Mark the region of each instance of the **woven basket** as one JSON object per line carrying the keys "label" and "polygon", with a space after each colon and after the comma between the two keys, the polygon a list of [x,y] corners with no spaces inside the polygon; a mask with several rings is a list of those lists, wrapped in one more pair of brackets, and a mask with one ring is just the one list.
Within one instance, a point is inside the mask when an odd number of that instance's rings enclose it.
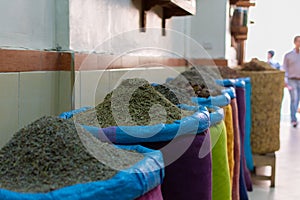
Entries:
{"label": "woven basket", "polygon": [[240,77],[250,77],[252,85],[252,94],[251,98],[252,106],[252,120],[251,143],[253,153],[263,154],[278,151],[280,148],[280,140],[279,136],[280,128],[280,117],[281,105],[283,96],[284,80],[285,73],[281,71],[239,71]]}

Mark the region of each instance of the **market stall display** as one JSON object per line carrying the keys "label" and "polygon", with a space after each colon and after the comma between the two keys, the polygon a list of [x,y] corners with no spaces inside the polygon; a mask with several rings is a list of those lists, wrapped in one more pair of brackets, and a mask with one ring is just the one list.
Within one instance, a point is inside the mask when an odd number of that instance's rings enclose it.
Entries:
{"label": "market stall display", "polygon": [[[166,176],[162,185],[162,191],[164,199],[204,199],[202,200],[211,199],[211,163],[210,140],[210,135],[208,129],[210,122],[207,110],[202,107],[191,107],[187,106],[186,109],[194,110],[195,114],[190,117],[186,117],[173,124],[162,124],[155,126],[130,126],[101,128],[97,127],[83,126],[88,130],[94,134],[99,139],[110,138],[112,142],[120,144],[137,143],[153,149],[159,149],[163,152],[164,162],[166,164],[165,171]],[[209,114],[216,119],[223,119],[221,113],[217,112]],[[159,133],[149,138],[145,136],[153,133],[157,128],[161,128]],[[201,149],[208,152],[204,157],[199,158],[199,153]],[[127,131],[138,133],[140,137],[132,137]],[[71,116],[70,112],[62,114],[61,117]],[[79,110],[75,110],[76,114]],[[180,156],[177,152],[181,152]]]}
{"label": "market stall display", "polygon": [[227,145],[228,162],[229,166],[230,176],[231,188],[232,186],[234,170],[234,135],[233,128],[232,113],[232,109],[230,103],[231,99],[230,95],[235,95],[235,92],[233,88],[229,88],[227,89],[222,91],[223,94],[216,96],[211,96],[207,98],[195,97],[191,98],[193,99],[191,100],[199,105],[206,106],[215,106],[222,107],[224,111],[224,120],[226,129]]}
{"label": "market stall display", "polygon": [[[251,81],[252,80],[248,77],[244,78],[226,79],[221,80],[217,80],[217,84],[218,83],[225,87],[241,87],[245,89],[245,102],[246,106],[245,111],[245,132],[244,145],[244,149],[246,161],[247,166],[250,171],[254,170],[253,158],[252,157],[251,136],[252,121],[251,100],[252,90]],[[237,77],[237,71],[230,68],[229,73],[226,77]],[[232,96],[233,99],[236,96]],[[244,101],[243,98],[240,100]],[[228,71],[227,69],[226,72]]]}
{"label": "market stall display", "polygon": [[[80,109],[60,114],[60,117],[65,118],[71,117],[77,122],[81,122],[84,128],[90,132],[100,140],[112,142],[116,144],[139,144],[154,149],[160,149],[163,153],[166,175],[163,183],[161,186],[164,199],[211,199],[211,176],[212,178],[211,167],[210,136],[208,129],[210,124],[210,115],[207,109],[202,106],[192,107],[180,105],[176,106],[154,89],[155,85],[150,85],[144,82],[141,86],[134,88],[141,91],[139,97],[133,96],[135,107],[131,108],[132,114],[139,113],[147,113],[141,116],[147,116],[150,109],[146,106],[150,104],[167,102],[163,106],[173,109],[174,113],[171,112],[169,116],[174,115],[177,111],[178,115],[178,119],[171,119],[168,123],[163,119],[155,118],[157,124],[146,123],[132,125],[131,122],[118,126],[113,122],[105,123],[113,126],[101,128],[98,126],[90,126],[97,124],[97,120],[103,120],[97,116],[97,112],[104,113],[101,109],[105,110],[111,109],[112,105],[106,106],[102,106],[107,103],[100,103],[102,109],[97,105],[94,118],[96,122],[90,123],[91,110],[81,109],[84,111],[80,114]],[[199,152],[204,149],[207,153],[203,157],[199,157]],[[180,116],[181,112],[191,114],[188,116]],[[86,125],[84,120],[80,120],[82,115],[84,119],[88,119]],[[151,99],[147,94],[147,90],[151,92]],[[154,100],[155,95],[159,97],[159,101]],[[213,116],[219,116],[218,111]],[[122,111],[121,105],[117,107]],[[134,87],[131,83],[129,87]],[[141,82],[135,81],[134,84]],[[145,84],[147,88],[145,93]],[[134,90],[133,94],[138,92]],[[120,89],[119,85],[116,90]],[[112,95],[116,91],[112,91]],[[128,82],[124,82],[128,85]]]}

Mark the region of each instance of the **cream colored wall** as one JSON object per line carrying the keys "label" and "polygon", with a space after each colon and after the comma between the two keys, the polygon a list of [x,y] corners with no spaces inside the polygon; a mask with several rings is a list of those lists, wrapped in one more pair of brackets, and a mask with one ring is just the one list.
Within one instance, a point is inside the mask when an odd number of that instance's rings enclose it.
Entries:
{"label": "cream colored wall", "polygon": [[132,78],[143,78],[147,80],[152,83],[164,83],[168,77],[174,77],[186,69],[186,67],[164,68],[151,68],[147,68],[139,69],[133,69],[111,70],[106,70],[84,71],[76,72],[75,95],[75,107],[78,108],[86,106],[94,106],[103,100],[106,95],[117,86],[123,79]]}
{"label": "cream colored wall", "polygon": [[67,111],[71,109],[71,91],[70,72],[23,72],[21,73],[0,73],[0,103],[1,107],[0,118],[0,147],[2,146],[10,139],[14,132],[35,120],[45,115],[57,115],[63,111]]}
{"label": "cream colored wall", "polygon": [[[173,34],[167,34],[166,36],[162,36],[161,27],[161,18],[157,15],[161,13],[161,9],[156,7],[154,12],[151,11],[147,12],[147,18],[146,27],[149,29],[142,33],[138,29],[140,28],[139,23],[140,20],[139,15],[141,5],[141,1],[133,0],[104,0],[100,1],[96,0],[83,1],[79,0],[70,0],[70,49],[81,52],[84,51],[95,51],[101,53],[117,54],[122,54],[130,50],[134,50],[138,48],[151,47],[156,47],[173,51],[182,56],[184,55],[184,40],[176,40]],[[184,21],[184,17],[177,17],[167,21],[167,28],[183,33],[185,28]],[[164,55],[164,52],[153,52],[157,55]],[[137,54],[144,55],[141,51]]]}
{"label": "cream colored wall", "polygon": [[65,50],[69,50],[69,0],[0,0],[0,47],[12,48],[39,49],[52,49],[58,46]]}
{"label": "cream colored wall", "polygon": [[[175,32],[167,32],[167,36],[162,36],[161,31],[161,19],[158,15],[160,14],[160,8],[155,8],[147,12],[146,31],[142,33],[138,31],[140,18],[139,19],[140,6],[139,0],[101,0],[103,1],[93,0],[86,1],[78,0],[69,0],[70,8],[70,49],[77,51],[95,51],[100,53],[121,54],[131,50],[139,49],[149,47],[164,49],[183,57],[204,58],[227,58],[228,41],[226,35],[228,28],[228,19],[229,15],[228,11],[229,5],[228,0],[197,0],[197,14],[194,16],[173,17],[167,20],[166,28]],[[159,51],[154,53],[159,56],[166,55]],[[149,56],[140,50],[138,54]],[[167,54],[166,56],[175,56]],[[149,30],[151,28],[155,29]]]}

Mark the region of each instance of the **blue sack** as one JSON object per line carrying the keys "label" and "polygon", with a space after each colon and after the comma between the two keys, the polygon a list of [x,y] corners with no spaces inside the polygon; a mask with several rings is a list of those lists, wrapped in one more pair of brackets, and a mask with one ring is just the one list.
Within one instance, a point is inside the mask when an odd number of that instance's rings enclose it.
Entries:
{"label": "blue sack", "polygon": [[164,164],[162,154],[160,151],[156,151],[140,146],[116,146],[119,148],[136,151],[144,154],[144,159],[140,161],[133,166],[129,168],[119,172],[109,180],[93,182],[82,184],[78,184],[59,189],[48,193],[39,193],[35,194],[25,193],[19,193],[6,190],[0,188],[0,200],[57,200],[61,199],[66,200],[93,200],[97,199],[114,200],[130,200],[138,198],[161,184],[164,177]]}
{"label": "blue sack", "polygon": [[[95,127],[91,126],[82,126],[87,130],[94,135],[94,136],[102,141],[109,141],[115,144],[137,144],[145,142],[159,142],[170,141],[179,136],[187,134],[197,134],[202,133],[210,127],[210,116],[207,109],[203,106],[201,106],[196,109],[194,114],[179,120],[174,121],[172,124],[160,124],[148,126],[116,126],[104,128]],[[72,113],[85,112],[81,109],[79,109],[64,113],[65,114],[59,115],[63,117],[73,116]]]}

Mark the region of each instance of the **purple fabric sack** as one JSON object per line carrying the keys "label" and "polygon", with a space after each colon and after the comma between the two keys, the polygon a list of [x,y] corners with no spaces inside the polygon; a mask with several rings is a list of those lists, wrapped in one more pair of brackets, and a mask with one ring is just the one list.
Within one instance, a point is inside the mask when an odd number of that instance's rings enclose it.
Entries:
{"label": "purple fabric sack", "polygon": [[245,139],[245,123],[246,123],[245,119],[246,115],[245,116],[246,110],[246,103],[245,89],[243,88],[236,88],[237,102],[238,106],[239,124],[240,129],[241,149],[241,166],[243,173],[244,178],[247,190],[249,191],[253,191],[252,185],[251,176],[249,169],[247,168],[247,164],[246,162],[244,145]]}
{"label": "purple fabric sack", "polygon": [[[179,137],[170,142],[143,143],[142,145],[149,148],[162,150],[165,164],[165,176],[162,186],[162,192],[164,200],[212,200],[212,163],[210,137],[209,129],[205,133],[198,135],[187,135]],[[183,152],[178,158],[177,152]]]}
{"label": "purple fabric sack", "polygon": [[136,199],[137,200],[163,200],[161,189],[161,186],[159,186],[155,188],[142,196]]}

